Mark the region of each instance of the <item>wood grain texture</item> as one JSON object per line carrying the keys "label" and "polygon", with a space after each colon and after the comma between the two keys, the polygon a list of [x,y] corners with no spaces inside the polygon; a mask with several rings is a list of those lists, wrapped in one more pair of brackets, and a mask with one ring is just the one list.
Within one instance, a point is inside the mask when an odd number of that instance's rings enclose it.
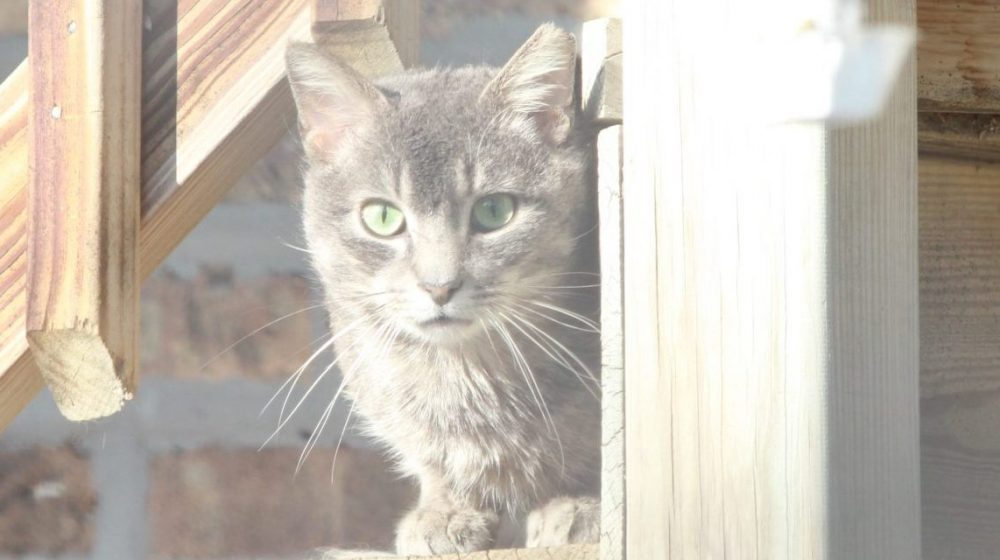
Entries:
{"label": "wood grain texture", "polygon": [[581,75],[583,112],[594,122],[600,126],[607,126],[621,123],[622,113],[621,73],[622,67],[622,27],[620,19],[606,18],[585,22],[582,29],[581,46]]}
{"label": "wood grain texture", "polygon": [[601,130],[597,140],[598,176],[597,193],[600,222],[601,287],[602,395],[601,560],[624,560],[625,497],[624,481],[624,395],[622,309],[623,302],[622,279],[622,225],[621,212],[622,126],[618,125]]}
{"label": "wood grain texture", "polygon": [[994,0],[965,0],[954,2],[935,0],[917,0],[918,20],[920,35],[918,50],[919,73],[918,78],[919,110],[927,111],[1000,112],[1000,38],[997,33],[1000,23],[1000,4]]}
{"label": "wood grain texture", "polygon": [[31,8],[29,55],[31,75],[29,149],[27,338],[34,357],[62,414],[74,421],[92,420],[117,412],[134,393],[138,334],[138,303],[137,240],[139,224],[139,186],[141,5],[131,0],[60,0]]}
{"label": "wood grain texture", "polygon": [[[294,105],[284,74],[283,54],[287,41],[309,39],[312,7],[307,0],[227,2],[211,0],[183,0],[177,3],[149,0],[144,4],[141,221],[139,244],[139,273],[146,278],[225,193],[228,188],[279,139],[295,126]],[[27,195],[27,67],[26,63],[0,86],[0,210],[0,260],[11,265],[0,269],[0,391],[0,429],[12,419],[42,385],[32,360],[25,360],[25,207]]]}
{"label": "wood grain texture", "polygon": [[[624,179],[623,183],[626,551],[628,558],[911,559],[920,557],[917,390],[916,65],[907,66],[882,118],[865,126],[832,132],[819,125],[756,125],[749,119],[734,119],[712,101],[736,95],[704,72],[717,46],[746,31],[740,26],[762,11],[781,9],[782,3],[684,2],[626,2],[624,22]],[[868,4],[874,20],[913,24],[914,6],[909,0],[878,0]]]}
{"label": "wood grain texture", "polygon": [[[460,554],[452,554],[432,556],[394,556],[384,557],[364,556],[365,560],[425,560],[429,559],[440,560],[599,560],[599,550],[597,545],[586,544],[588,545],[570,545],[557,547],[526,549],[499,549]],[[326,558],[345,560],[348,558],[340,556],[327,556]]]}
{"label": "wood grain texture", "polygon": [[419,63],[420,0],[315,0],[313,32],[313,40],[332,54],[369,77],[402,71]]}
{"label": "wood grain texture", "polygon": [[1000,162],[1000,115],[991,114],[923,112],[919,114],[918,129],[919,155],[923,157],[962,159],[984,162]]}
{"label": "wood grain texture", "polygon": [[995,558],[1000,541],[1000,437],[1000,302],[1000,163],[923,157],[920,162],[920,313],[921,335],[921,469],[923,496],[923,557],[928,560],[972,560]]}

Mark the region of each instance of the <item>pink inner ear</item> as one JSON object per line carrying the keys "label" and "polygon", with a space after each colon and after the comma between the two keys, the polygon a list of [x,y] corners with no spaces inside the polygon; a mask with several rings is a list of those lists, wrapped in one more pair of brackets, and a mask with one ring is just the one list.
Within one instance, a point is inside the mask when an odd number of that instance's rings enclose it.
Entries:
{"label": "pink inner ear", "polygon": [[331,160],[349,146],[352,137],[355,137],[369,126],[370,113],[363,110],[365,104],[357,99],[352,105],[332,95],[318,95],[302,100],[299,119],[300,131],[305,149],[310,158],[321,160]]}

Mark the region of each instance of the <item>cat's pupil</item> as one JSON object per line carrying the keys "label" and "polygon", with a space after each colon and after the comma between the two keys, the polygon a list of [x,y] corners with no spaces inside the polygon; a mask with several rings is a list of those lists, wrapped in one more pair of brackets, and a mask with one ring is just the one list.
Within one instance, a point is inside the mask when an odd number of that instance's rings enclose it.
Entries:
{"label": "cat's pupil", "polygon": [[491,200],[489,200],[486,202],[488,210],[494,219],[498,218],[497,210],[495,202]]}
{"label": "cat's pupil", "polygon": [[386,205],[382,205],[381,220],[383,224],[387,222],[388,212],[388,206]]}

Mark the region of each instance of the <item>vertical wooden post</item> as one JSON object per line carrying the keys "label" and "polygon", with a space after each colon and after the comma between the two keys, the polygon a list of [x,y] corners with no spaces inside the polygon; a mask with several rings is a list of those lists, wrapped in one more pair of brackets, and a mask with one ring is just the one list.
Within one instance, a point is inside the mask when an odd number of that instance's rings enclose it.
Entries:
{"label": "vertical wooden post", "polygon": [[[626,502],[626,550],[628,558],[887,559],[920,558],[920,509],[918,472],[916,138],[915,71],[910,60],[882,118],[865,125],[834,131],[821,124],[761,124],[734,114],[727,101],[740,101],[741,84],[722,81],[726,50],[740,47],[731,37],[751,35],[745,27],[756,13],[780,13],[784,0],[745,4],[719,0],[626,2],[624,30],[624,178],[623,182]],[[913,0],[871,0],[872,21],[914,24]]]}
{"label": "vertical wooden post", "polygon": [[117,412],[134,391],[138,322],[137,238],[139,219],[141,2],[130,0],[55,0],[31,4],[29,50],[31,78],[30,109],[27,338],[35,359],[61,411],[71,420],[88,420]]}
{"label": "vertical wooden post", "polygon": [[313,38],[316,43],[369,78],[402,71],[418,64],[420,55],[420,0],[313,0]]}
{"label": "vertical wooden post", "polygon": [[624,424],[622,309],[622,250],[621,193],[622,141],[621,68],[622,52],[620,19],[599,19],[584,23],[580,45],[581,111],[597,127],[608,127],[598,133],[596,146],[597,168],[597,199],[600,221],[602,382],[602,419],[601,530],[600,557],[604,560],[622,560],[624,551]]}

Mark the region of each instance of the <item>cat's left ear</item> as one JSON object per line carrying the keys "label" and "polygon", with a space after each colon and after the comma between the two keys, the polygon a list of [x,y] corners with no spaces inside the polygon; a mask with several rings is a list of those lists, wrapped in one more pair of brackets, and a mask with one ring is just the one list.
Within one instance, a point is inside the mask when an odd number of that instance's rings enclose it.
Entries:
{"label": "cat's left ear", "polygon": [[561,144],[568,137],[574,112],[573,101],[573,90],[575,79],[576,46],[573,35],[551,24],[545,24],[538,29],[518,50],[488,85],[481,95],[480,100],[499,104],[499,110],[522,118],[546,141],[553,144]]}

